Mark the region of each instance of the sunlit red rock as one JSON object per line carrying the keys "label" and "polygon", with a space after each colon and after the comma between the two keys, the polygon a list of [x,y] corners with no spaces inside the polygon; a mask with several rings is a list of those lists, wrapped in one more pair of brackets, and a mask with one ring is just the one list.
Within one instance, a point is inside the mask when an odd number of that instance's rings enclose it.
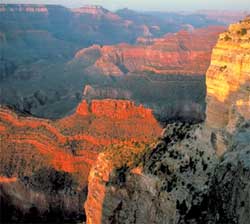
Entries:
{"label": "sunlit red rock", "polygon": [[[133,102],[120,100],[95,100],[89,103],[83,101],[77,108],[75,113],[62,119],[53,121],[49,120],[21,116],[6,108],[0,108],[0,131],[1,137],[0,172],[2,176],[0,179],[0,185],[3,184],[4,192],[14,198],[13,191],[19,191],[20,196],[25,198],[25,206],[28,207],[35,203],[37,208],[42,209],[41,212],[45,211],[55,196],[46,195],[46,192],[41,191],[34,196],[34,191],[26,187],[18,180],[29,177],[42,170],[50,169],[69,174],[79,186],[76,195],[71,198],[64,198],[66,201],[59,202],[68,204],[75,203],[81,203],[75,206],[68,206],[69,211],[77,212],[78,206],[83,206],[86,195],[79,196],[83,190],[87,186],[89,170],[96,161],[98,154],[108,146],[115,144],[121,144],[124,146],[132,146],[135,142],[150,143],[161,134],[161,128],[154,117],[151,110],[134,104]],[[82,200],[77,201],[80,196]],[[14,183],[9,188],[8,185]]]}
{"label": "sunlit red rock", "polygon": [[216,128],[223,128],[230,124],[230,113],[233,111],[246,119],[250,119],[249,106],[250,69],[250,56],[249,52],[250,44],[249,42],[250,38],[250,19],[247,19],[242,22],[230,25],[229,30],[226,32],[220,35],[218,42],[213,51],[211,62],[211,65],[207,73],[207,94],[208,92],[207,100],[208,104],[207,109],[207,124]]}
{"label": "sunlit red rock", "polygon": [[214,130],[213,137],[215,148],[220,156],[227,150],[227,145],[229,133],[233,133],[242,121],[250,119],[250,62],[250,55],[249,51],[250,47],[250,19],[248,16],[244,21],[230,25],[228,31],[220,35],[218,42],[213,51],[211,62],[207,75],[206,83],[207,87],[207,108],[206,115],[207,117],[206,122],[207,126]]}
{"label": "sunlit red rock", "polygon": [[209,65],[212,48],[215,45],[218,35],[226,28],[222,27],[210,27],[189,31],[184,31],[184,30],[174,34],[168,34],[161,38],[139,38],[136,45],[121,44],[113,46],[94,46],[90,48],[81,50],[76,54],[75,58],[82,62],[87,61],[96,61],[87,67],[86,71],[90,73],[119,76],[128,73],[144,73],[146,72],[158,74],[189,74],[200,75],[205,73]]}
{"label": "sunlit red rock", "polygon": [[[7,159],[3,162],[9,162],[8,155],[12,157],[14,155],[9,155],[7,148],[10,147],[17,153],[21,152],[23,147],[34,149],[33,153],[38,153],[43,159],[41,160],[59,170],[72,173],[76,173],[80,170],[86,170],[86,167],[91,166],[95,159],[98,152],[105,146],[114,143],[136,141],[148,142],[155,138],[159,134],[161,129],[157,122],[153,116],[152,111],[141,106],[136,106],[133,102],[120,100],[95,100],[90,103],[83,101],[78,107],[75,114],[60,120],[53,121],[19,116],[7,109],[1,108],[0,117],[1,121],[0,123],[1,141],[5,143],[2,148],[2,152],[1,157]],[[83,171],[80,180],[86,180],[87,174]],[[27,175],[33,172],[27,162]],[[70,146],[73,141],[75,145],[74,149]],[[19,173],[17,168],[14,176]],[[23,172],[21,166],[19,171]],[[3,165],[1,171],[4,172]],[[14,164],[9,163],[10,167]],[[26,155],[19,154],[22,157]]]}

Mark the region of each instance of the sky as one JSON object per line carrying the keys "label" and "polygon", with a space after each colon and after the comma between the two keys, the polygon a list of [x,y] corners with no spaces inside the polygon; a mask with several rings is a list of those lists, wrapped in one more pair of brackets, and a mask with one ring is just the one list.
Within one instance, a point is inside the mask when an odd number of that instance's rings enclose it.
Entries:
{"label": "sky", "polygon": [[122,8],[128,8],[141,11],[149,11],[147,10],[156,11],[169,11],[176,10],[180,11],[205,9],[228,10],[250,10],[250,0],[0,0],[0,3],[18,3],[53,4],[58,4],[73,8],[82,6],[87,5],[100,5],[111,10],[114,10]]}

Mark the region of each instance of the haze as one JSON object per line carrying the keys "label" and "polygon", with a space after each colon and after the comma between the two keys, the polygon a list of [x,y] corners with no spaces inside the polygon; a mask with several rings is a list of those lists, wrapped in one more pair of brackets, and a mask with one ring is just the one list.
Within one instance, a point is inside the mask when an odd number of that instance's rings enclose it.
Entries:
{"label": "haze", "polygon": [[87,4],[96,5],[101,5],[109,9],[114,10],[127,7],[127,8],[144,11],[145,10],[163,11],[176,10],[192,10],[205,9],[228,10],[249,10],[250,8],[249,0],[237,0],[239,1],[231,0],[211,0],[207,1],[195,0],[174,0],[176,1],[156,0],[152,1],[146,0],[126,0],[128,1],[122,0],[77,0],[74,1],[70,0],[55,0],[51,1],[45,0],[5,0],[0,3],[21,3],[44,4],[58,4],[63,5],[69,7],[79,7],[83,6]]}

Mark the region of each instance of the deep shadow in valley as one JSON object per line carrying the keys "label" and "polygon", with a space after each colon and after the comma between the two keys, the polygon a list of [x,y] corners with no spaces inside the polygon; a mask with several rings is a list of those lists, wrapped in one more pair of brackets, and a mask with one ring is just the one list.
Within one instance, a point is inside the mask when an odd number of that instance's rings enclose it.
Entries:
{"label": "deep shadow in valley", "polygon": [[[26,176],[22,177],[14,183],[2,183],[0,187],[0,208],[1,214],[0,218],[1,223],[78,223],[86,220],[84,210],[82,207],[87,195],[87,189],[85,188],[79,191],[78,186],[71,174],[56,170],[52,168],[46,169],[44,168],[37,171],[30,177]],[[18,195],[11,193],[13,191],[18,192]]]}
{"label": "deep shadow in valley", "polygon": [[[158,120],[163,122],[176,120],[191,121],[195,120],[200,121],[204,120],[205,106],[205,77],[198,75],[194,76],[188,75],[174,75],[138,74],[131,74],[118,77],[99,75],[82,74],[80,69],[62,71],[58,67],[58,70],[48,71],[45,76],[36,79],[24,80],[10,80],[0,83],[1,92],[0,103],[13,107],[20,111],[39,117],[55,119],[60,118],[72,113],[82,98],[89,101],[95,99],[126,99],[134,101],[138,104],[142,104],[146,107],[153,109],[154,113]],[[53,79],[49,78],[53,74]]]}

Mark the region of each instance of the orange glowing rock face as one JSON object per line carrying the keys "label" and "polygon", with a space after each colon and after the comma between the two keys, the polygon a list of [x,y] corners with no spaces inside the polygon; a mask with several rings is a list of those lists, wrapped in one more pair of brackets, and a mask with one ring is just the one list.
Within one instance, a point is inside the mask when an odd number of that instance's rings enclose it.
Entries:
{"label": "orange glowing rock face", "polygon": [[14,178],[3,177],[5,176],[0,176],[0,184],[3,183],[12,183],[17,181],[17,178],[13,177]]}
{"label": "orange glowing rock face", "polygon": [[28,176],[37,170],[44,167],[52,167],[57,170],[70,173],[78,180],[81,185],[86,185],[90,168],[94,164],[99,153],[107,146],[114,144],[130,145],[134,142],[142,142],[149,143],[159,136],[161,132],[161,128],[152,114],[152,111],[141,106],[136,106],[133,102],[118,100],[96,100],[88,104],[85,100],[78,107],[75,113],[65,118],[54,121],[29,117],[25,117],[19,116],[8,109],[0,108],[0,130],[1,138],[0,171],[3,176],[7,169],[12,169],[12,177]]}
{"label": "orange glowing rock face", "polygon": [[213,128],[227,128],[232,130],[233,132],[235,124],[233,124],[237,114],[246,120],[250,119],[250,75],[250,55],[249,51],[250,47],[250,18],[247,18],[239,23],[230,25],[228,31],[221,34],[212,55],[211,64],[207,72],[207,77],[206,81],[207,89],[207,125]]}
{"label": "orange glowing rock face", "polygon": [[96,45],[86,49],[81,50],[77,52],[75,58],[78,60],[95,61],[93,65],[88,67],[87,70],[89,73],[94,72],[106,75],[114,75],[119,76],[125,73],[136,73],[149,72],[157,74],[188,74],[203,75],[205,74],[210,62],[211,52],[216,42],[218,35],[225,30],[225,27],[210,27],[188,31],[184,31],[184,30],[174,34],[168,34],[161,38],[138,38],[136,45],[121,44],[112,46],[105,46],[101,47]]}

